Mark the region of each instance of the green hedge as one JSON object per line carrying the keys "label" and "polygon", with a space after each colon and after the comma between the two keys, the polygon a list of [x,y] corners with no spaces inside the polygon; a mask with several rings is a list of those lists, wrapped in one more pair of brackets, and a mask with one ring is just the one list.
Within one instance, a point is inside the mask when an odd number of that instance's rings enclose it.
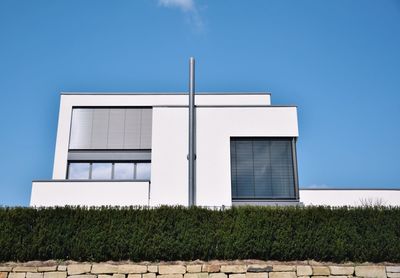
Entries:
{"label": "green hedge", "polygon": [[220,210],[211,210],[199,208],[161,207],[156,209],[120,208],[65,208],[36,209],[28,208],[0,208],[0,261],[18,261],[57,259],[69,259],[81,261],[132,260],[136,261],[147,260],[155,261],[162,260],[260,259],[269,260],[304,260],[309,259],[339,262],[345,261],[400,262],[400,208],[329,208],[323,207],[289,208],[248,207]]}

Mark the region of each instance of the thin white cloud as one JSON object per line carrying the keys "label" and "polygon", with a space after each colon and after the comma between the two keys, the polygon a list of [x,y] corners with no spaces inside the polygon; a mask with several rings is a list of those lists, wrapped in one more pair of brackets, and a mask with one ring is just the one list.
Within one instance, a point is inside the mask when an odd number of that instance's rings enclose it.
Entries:
{"label": "thin white cloud", "polygon": [[184,12],[190,12],[196,10],[195,8],[195,4],[193,0],[159,0],[159,4],[160,6],[169,7],[174,7],[179,8]]}
{"label": "thin white cloud", "polygon": [[202,30],[204,25],[202,20],[199,14],[198,9],[194,0],[158,0],[158,4],[163,7],[170,8],[177,8],[181,10],[185,15],[189,23],[193,24],[196,28],[198,30]]}

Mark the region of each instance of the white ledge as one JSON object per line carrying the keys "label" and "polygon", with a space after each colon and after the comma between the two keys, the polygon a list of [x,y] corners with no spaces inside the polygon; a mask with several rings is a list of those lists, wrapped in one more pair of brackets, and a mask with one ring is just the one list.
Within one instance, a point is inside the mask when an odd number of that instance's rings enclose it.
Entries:
{"label": "white ledge", "polygon": [[57,206],[63,206],[67,205],[76,206],[102,206],[106,205],[119,206],[148,206],[150,199],[150,181],[87,181],[51,180],[49,181],[36,181],[32,182],[32,191],[30,205],[38,207]]}

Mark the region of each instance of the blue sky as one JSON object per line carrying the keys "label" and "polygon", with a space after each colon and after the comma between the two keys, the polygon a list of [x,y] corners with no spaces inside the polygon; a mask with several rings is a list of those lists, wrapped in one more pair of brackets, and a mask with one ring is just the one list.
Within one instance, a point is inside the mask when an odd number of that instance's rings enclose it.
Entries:
{"label": "blue sky", "polygon": [[197,91],[270,91],[274,104],[296,104],[299,108],[299,126],[298,157],[300,185],[304,187],[400,187],[400,0],[264,1],[117,0],[0,0],[0,116],[1,122],[0,205],[28,205],[32,179],[51,179],[59,103],[59,91],[187,91],[187,65],[189,56],[195,56],[197,64]]}

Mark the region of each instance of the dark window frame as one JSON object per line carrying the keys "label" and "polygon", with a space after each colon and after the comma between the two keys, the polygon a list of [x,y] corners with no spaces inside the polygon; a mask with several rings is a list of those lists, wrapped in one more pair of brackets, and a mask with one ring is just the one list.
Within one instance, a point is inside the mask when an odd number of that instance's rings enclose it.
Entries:
{"label": "dark window frame", "polygon": [[[240,137],[242,136],[230,136],[230,158],[231,180],[231,195],[233,201],[251,201],[249,202],[258,201],[273,201],[275,200],[280,201],[291,200],[289,201],[295,200],[299,200],[298,172],[297,163],[297,151],[296,149],[297,137],[266,137],[258,136],[252,137],[246,136]],[[236,190],[236,194],[233,194],[234,187],[233,184],[233,177],[232,152],[232,141],[250,141],[248,140],[255,141],[275,140],[277,141],[281,140],[282,141],[290,141],[292,161],[293,179],[294,193],[294,197],[260,197],[239,197]],[[237,190],[237,184],[235,189]],[[235,169],[237,172],[237,167]],[[237,162],[234,163],[237,165]],[[254,158],[253,161],[254,164]],[[254,175],[254,169],[253,172]]]}

